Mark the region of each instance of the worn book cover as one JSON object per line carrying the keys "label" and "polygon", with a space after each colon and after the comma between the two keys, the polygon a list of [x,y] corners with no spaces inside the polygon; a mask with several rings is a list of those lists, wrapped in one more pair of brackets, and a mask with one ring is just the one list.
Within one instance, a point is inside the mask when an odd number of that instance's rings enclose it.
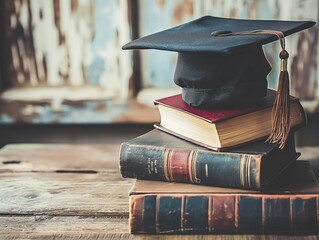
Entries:
{"label": "worn book cover", "polygon": [[266,186],[276,176],[299,156],[295,149],[294,134],[290,136],[284,149],[280,150],[276,144],[268,143],[261,141],[242,146],[229,152],[215,152],[155,129],[143,135],[122,144],[120,150],[120,170],[123,177],[130,178],[191,183],[205,185],[222,186],[253,189],[260,189]]}
{"label": "worn book cover", "polygon": [[[156,128],[183,139],[216,151],[227,151],[232,148],[236,148],[240,145],[249,143],[249,142],[268,137],[271,130],[271,113],[276,93],[275,91],[268,89],[267,96],[253,105],[244,107],[224,108],[204,109],[192,107],[184,102],[180,94],[160,99],[153,102],[158,106],[161,117],[161,124],[155,124]],[[290,112],[291,130],[294,131],[298,128],[306,124],[306,115],[298,99],[290,96]]]}
{"label": "worn book cover", "polygon": [[319,232],[318,206],[319,200],[319,183],[307,161],[296,161],[264,191],[258,191],[202,186],[195,186],[190,184],[172,183],[141,180],[137,180],[130,193],[130,232],[135,233],[177,234],[214,233],[252,233],[301,234],[314,234]]}

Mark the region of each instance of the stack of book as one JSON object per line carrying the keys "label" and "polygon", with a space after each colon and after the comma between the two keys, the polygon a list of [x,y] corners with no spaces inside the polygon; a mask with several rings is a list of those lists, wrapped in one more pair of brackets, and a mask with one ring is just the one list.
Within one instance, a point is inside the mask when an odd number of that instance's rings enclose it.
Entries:
{"label": "stack of book", "polygon": [[301,155],[295,150],[294,132],[306,123],[305,113],[298,99],[290,97],[290,114],[291,128],[290,135],[282,150],[275,144],[264,142],[271,130],[271,113],[276,91],[268,90],[267,98],[252,107],[228,109],[201,109],[189,106],[182,99],[181,95],[170,96],[156,101],[161,117],[161,123],[155,125],[155,129],[143,135],[122,144],[120,152],[120,170],[123,177],[138,179],[130,192],[130,233],[180,233],[278,233],[293,234],[316,233],[319,229],[318,213],[319,189],[316,177],[307,162],[295,160]]}

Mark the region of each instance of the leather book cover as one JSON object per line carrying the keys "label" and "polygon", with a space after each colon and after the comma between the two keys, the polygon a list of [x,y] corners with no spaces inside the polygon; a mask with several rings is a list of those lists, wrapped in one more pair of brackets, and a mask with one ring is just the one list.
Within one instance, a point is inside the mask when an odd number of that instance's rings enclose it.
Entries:
{"label": "leather book cover", "polygon": [[267,194],[275,196],[287,195],[314,194],[319,196],[319,183],[315,174],[308,161],[297,160],[279,176],[265,189],[261,191],[257,190],[218,187],[214,186],[208,186],[196,185],[181,183],[172,183],[160,181],[137,180],[130,191],[128,195],[153,194],[168,194],[166,195],[179,194],[187,195],[194,194],[255,194],[259,196],[262,196]]}
{"label": "leather book cover", "polygon": [[275,234],[314,234],[319,232],[318,222],[319,194],[319,185],[317,179],[307,161],[296,161],[264,191],[258,191],[202,186],[196,186],[188,184],[158,182],[137,180],[130,193],[130,232],[137,234],[151,233],[160,234],[210,234],[221,233],[232,234],[236,233]]}
{"label": "leather book cover", "polygon": [[254,189],[259,189],[270,183],[272,179],[283,171],[288,166],[296,160],[299,156],[295,149],[294,135],[291,134],[284,149],[280,150],[276,144],[268,143],[261,141],[253,142],[227,152],[215,152],[165,133],[156,129],[122,144],[120,151],[120,170],[123,177],[130,178],[190,183],[205,185],[223,186],[232,187]]}

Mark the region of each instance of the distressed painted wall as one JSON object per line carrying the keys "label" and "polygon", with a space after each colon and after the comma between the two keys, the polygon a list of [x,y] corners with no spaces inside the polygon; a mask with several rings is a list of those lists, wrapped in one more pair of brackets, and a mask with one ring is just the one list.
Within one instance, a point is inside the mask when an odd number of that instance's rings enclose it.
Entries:
{"label": "distressed painted wall", "polygon": [[[291,56],[289,60],[291,77],[292,94],[304,100],[311,101],[319,98],[319,90],[318,85],[319,81],[318,70],[318,24],[316,26],[299,34],[294,35],[289,38],[289,43],[288,47]],[[287,12],[287,18],[298,20],[310,20],[318,22],[319,4],[317,0],[292,0],[290,8]]]}
{"label": "distressed painted wall", "polygon": [[[140,0],[140,7],[139,11],[140,17],[140,35],[142,36],[166,29],[192,19],[194,15],[193,8],[193,1],[185,0],[167,0],[169,1],[161,0]],[[174,72],[173,72],[177,56],[175,53],[152,50],[150,51],[141,51],[142,59],[142,79],[145,87],[155,86],[158,87],[173,86],[172,81]]]}
{"label": "distressed painted wall", "polygon": [[128,82],[132,74],[130,54],[121,52],[121,46],[130,40],[130,27],[128,17],[127,0],[17,0],[5,2],[7,23],[7,36],[10,52],[8,80],[12,87],[44,86],[72,86],[79,87],[89,85],[95,85],[103,88],[105,96],[126,98],[128,94]]}
{"label": "distressed painted wall", "polygon": [[[129,17],[130,5],[139,4],[139,27],[141,37],[197,18],[204,15],[212,15],[224,17],[260,19],[318,20],[318,0],[141,0],[137,1],[125,0],[4,0],[6,24],[5,28],[8,50],[8,73],[6,79],[1,79],[9,83],[11,90],[3,93],[0,103],[0,122],[70,123],[74,122],[89,123],[115,122],[129,111],[125,103],[130,91],[132,76],[132,51],[121,51],[121,46],[129,41],[132,29]],[[290,53],[289,62],[293,94],[311,103],[313,108],[318,108],[319,91],[318,82],[318,27],[287,38],[287,46]],[[140,52],[142,56],[141,63],[143,87],[154,87],[158,88],[175,86],[172,80],[173,78],[177,54],[163,51],[148,50]],[[273,68],[269,76],[269,87],[276,88],[279,64],[279,42],[265,46],[265,53]],[[3,99],[15,102],[1,104]],[[148,103],[152,102],[147,98]]]}
{"label": "distressed painted wall", "polygon": [[[140,0],[140,35],[142,36],[177,25],[184,22],[195,19],[204,15],[211,15],[223,17],[241,18],[248,19],[266,19],[309,20],[318,21],[318,0],[200,0],[202,1],[194,0],[179,1],[171,0]],[[287,45],[290,52],[290,67],[292,87],[292,93],[303,99],[312,100],[319,97],[318,80],[319,82],[317,69],[318,63],[317,55],[318,35],[318,27],[315,27],[310,30],[306,30],[300,34],[296,34],[286,39]],[[152,50],[142,52],[143,81],[145,87],[157,87],[174,86],[173,78],[177,55],[173,53]],[[269,87],[274,88],[277,86],[277,82],[279,69],[279,42],[264,46],[265,53],[273,69],[268,77]]]}

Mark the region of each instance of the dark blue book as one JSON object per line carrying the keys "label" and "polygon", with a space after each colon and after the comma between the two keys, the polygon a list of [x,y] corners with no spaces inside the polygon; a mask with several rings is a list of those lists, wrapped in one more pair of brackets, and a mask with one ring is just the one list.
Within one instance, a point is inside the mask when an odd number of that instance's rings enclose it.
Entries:
{"label": "dark blue book", "polygon": [[295,149],[294,135],[292,134],[287,140],[285,147],[280,150],[276,144],[267,143],[263,140],[241,146],[228,152],[216,152],[181,139],[155,129],[143,135],[122,144],[120,152],[120,170],[123,177],[128,178],[135,178],[145,180],[153,180],[192,183],[196,184],[205,185],[229,187],[250,189],[257,190],[265,187],[288,166],[294,162],[299,156]]}

